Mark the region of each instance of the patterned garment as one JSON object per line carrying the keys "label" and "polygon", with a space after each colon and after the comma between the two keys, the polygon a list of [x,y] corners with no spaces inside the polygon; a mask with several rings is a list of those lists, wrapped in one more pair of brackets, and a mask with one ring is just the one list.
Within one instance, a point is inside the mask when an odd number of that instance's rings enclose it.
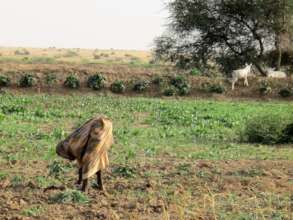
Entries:
{"label": "patterned garment", "polygon": [[92,176],[99,171],[106,168],[109,164],[108,154],[107,152],[113,143],[112,124],[111,120],[107,118],[102,116],[98,116],[93,118],[89,120],[79,128],[77,129],[64,140],[60,142],[57,146],[56,151],[58,155],[66,159],[72,160],[77,160],[79,167],[82,168],[82,180],[87,179]]}

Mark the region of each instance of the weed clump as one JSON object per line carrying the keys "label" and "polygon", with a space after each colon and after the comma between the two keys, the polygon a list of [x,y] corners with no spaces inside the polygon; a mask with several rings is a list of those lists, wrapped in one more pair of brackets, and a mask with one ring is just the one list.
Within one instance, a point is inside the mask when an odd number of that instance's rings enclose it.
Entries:
{"label": "weed clump", "polygon": [[110,88],[113,93],[121,94],[125,92],[126,88],[126,87],[123,81],[118,80],[112,83]]}
{"label": "weed clump", "polygon": [[89,200],[87,196],[81,192],[76,190],[67,190],[64,192],[59,193],[54,196],[50,198],[50,201],[54,203],[79,203],[84,204],[89,202]]}
{"label": "weed clump", "polygon": [[75,89],[79,88],[80,84],[79,80],[73,75],[71,75],[67,77],[64,83],[64,86],[71,89]]}
{"label": "weed clump", "polygon": [[10,79],[8,77],[0,75],[0,87],[5,87],[10,85]]}
{"label": "weed clump", "polygon": [[26,74],[22,76],[19,81],[19,86],[22,87],[31,87],[35,85],[36,83],[36,78],[31,74]]}
{"label": "weed clump", "polygon": [[279,94],[281,97],[286,98],[292,96],[292,90],[291,89],[287,87],[288,88],[284,88],[280,89]]}
{"label": "weed clump", "polygon": [[103,88],[104,88],[106,80],[104,76],[98,73],[94,75],[89,77],[87,84],[89,88],[91,88],[95,90],[99,90]]}

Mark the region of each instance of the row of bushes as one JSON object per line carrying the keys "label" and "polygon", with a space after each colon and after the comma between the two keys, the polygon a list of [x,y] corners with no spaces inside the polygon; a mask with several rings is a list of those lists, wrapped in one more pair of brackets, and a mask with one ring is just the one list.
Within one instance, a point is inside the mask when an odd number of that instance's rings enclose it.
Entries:
{"label": "row of bushes", "polygon": [[[184,96],[190,94],[191,90],[191,86],[185,77],[181,75],[167,77],[169,78],[167,79],[160,76],[155,76],[151,81],[147,80],[139,80],[135,81],[132,87],[132,90],[140,93],[145,91],[149,88],[151,84],[162,87],[164,87],[163,94],[166,96],[172,96],[177,95]],[[106,80],[104,76],[98,73],[93,75],[88,78],[87,85],[90,88],[94,90],[100,90],[104,88],[106,84]],[[204,83],[201,85],[201,89],[206,92],[222,94],[226,91],[224,86],[220,83]],[[34,86],[37,82],[36,78],[31,74],[24,74],[20,79],[18,83],[19,87],[30,87]],[[75,89],[80,88],[80,82],[78,78],[73,75],[69,75],[64,82],[64,86],[68,88]],[[111,84],[110,88],[112,92],[117,93],[124,93],[126,90],[126,83],[120,80],[118,80]],[[263,81],[259,87],[259,91],[261,95],[266,95],[272,92],[272,89],[267,81]],[[282,97],[289,97],[293,95],[293,90],[289,87],[284,87],[279,90],[279,95]],[[53,74],[47,74],[45,77],[45,83],[49,86],[53,85],[56,81],[56,76]],[[0,87],[9,86],[10,80],[8,77],[0,75]]]}

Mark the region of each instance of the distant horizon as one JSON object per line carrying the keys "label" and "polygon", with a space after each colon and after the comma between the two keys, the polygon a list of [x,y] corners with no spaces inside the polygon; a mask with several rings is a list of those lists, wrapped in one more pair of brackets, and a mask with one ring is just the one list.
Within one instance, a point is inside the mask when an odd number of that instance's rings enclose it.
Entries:
{"label": "distant horizon", "polygon": [[109,0],[93,0],[89,1],[75,0],[52,0],[48,1],[30,0],[23,1],[17,0],[1,0],[0,5],[1,9],[0,20],[1,29],[0,44],[3,47],[44,48],[52,47],[69,49],[74,48],[95,49],[108,50],[112,48],[116,50],[133,50],[150,51],[155,37],[160,36],[164,31],[167,15],[164,2],[169,0],[150,0],[146,1],[128,0],[121,1]]}
{"label": "distant horizon", "polygon": [[120,48],[122,49],[116,48],[92,48],[74,47],[60,47],[50,46],[42,47],[24,46],[6,46],[0,45],[0,49],[52,49],[50,48],[59,49],[70,49],[91,50],[103,50],[108,51],[106,50],[123,51],[136,51],[151,52],[151,49],[130,49],[124,48],[126,49]]}

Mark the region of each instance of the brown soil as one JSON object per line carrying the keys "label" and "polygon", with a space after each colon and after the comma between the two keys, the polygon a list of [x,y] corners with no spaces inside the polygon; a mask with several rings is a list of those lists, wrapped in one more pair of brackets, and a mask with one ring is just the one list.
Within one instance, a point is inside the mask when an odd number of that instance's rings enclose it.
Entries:
{"label": "brown soil", "polygon": [[[165,157],[161,158],[142,160],[129,166],[135,169],[135,178],[119,177],[109,169],[104,174],[103,178],[107,191],[103,193],[91,188],[88,195],[90,202],[86,204],[61,204],[48,202],[52,196],[68,188],[74,188],[76,176],[73,170],[62,178],[66,185],[55,185],[46,189],[36,185],[35,176],[47,176],[47,162],[41,161],[19,161],[12,165],[1,164],[1,169],[8,172],[10,176],[0,180],[0,219],[137,219],[235,219],[233,218],[220,218],[224,214],[232,213],[239,217],[241,213],[254,214],[262,219],[271,219],[264,216],[271,216],[275,212],[285,213],[282,219],[292,219],[292,201],[293,187],[292,183],[293,177],[293,161],[202,161],[182,160]],[[41,206],[43,210],[38,216],[25,217],[24,210],[35,206]],[[23,176],[25,180],[18,186],[12,186],[11,179],[15,174]]]}

